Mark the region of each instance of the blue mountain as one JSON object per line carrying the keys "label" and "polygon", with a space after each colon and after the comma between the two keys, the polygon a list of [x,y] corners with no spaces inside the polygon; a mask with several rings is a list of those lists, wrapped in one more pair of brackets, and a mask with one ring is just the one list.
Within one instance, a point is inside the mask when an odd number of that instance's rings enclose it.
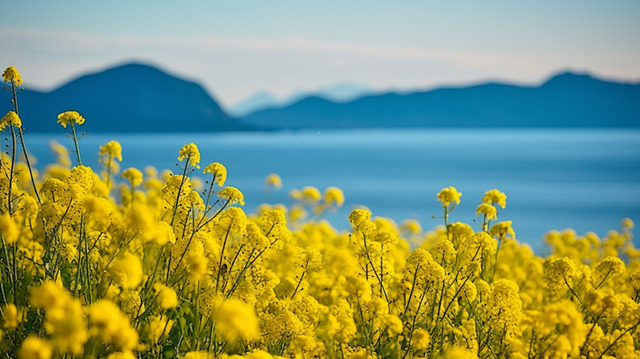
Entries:
{"label": "blue mountain", "polygon": [[[57,132],[61,130],[60,125],[56,123],[58,114],[68,110],[77,111],[87,119],[81,130],[89,133],[106,132],[202,132],[242,130],[248,128],[228,116],[225,112],[204,88],[196,83],[177,78],[151,66],[137,63],[129,63],[100,72],[82,76],[64,85],[49,92],[43,92],[26,89],[18,95],[21,115],[26,132]],[[8,92],[2,91],[0,99],[5,112],[12,108]]]}
{"label": "blue mountain", "polygon": [[566,128],[591,127],[640,128],[640,84],[611,82],[595,78],[589,75],[567,72],[553,76],[539,86],[520,86],[502,83],[489,83],[471,86],[439,88],[432,90],[405,94],[389,93],[367,96],[345,103],[339,103],[315,96],[306,97],[288,106],[257,111],[241,119],[244,123],[263,129],[391,128],[448,127],[474,127]]}

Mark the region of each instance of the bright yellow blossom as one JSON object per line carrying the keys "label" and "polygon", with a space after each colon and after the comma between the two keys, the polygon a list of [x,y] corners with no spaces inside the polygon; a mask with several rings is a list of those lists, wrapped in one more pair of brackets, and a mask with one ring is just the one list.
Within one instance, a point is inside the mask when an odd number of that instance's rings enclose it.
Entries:
{"label": "bright yellow blossom", "polygon": [[460,202],[460,198],[462,194],[455,188],[451,186],[443,189],[437,194],[437,199],[441,202],[444,207],[449,207],[452,203],[459,204]]}
{"label": "bright yellow blossom", "polygon": [[178,160],[181,161],[187,158],[189,165],[199,168],[198,164],[200,161],[200,153],[197,146],[193,143],[190,143],[183,146],[179,151],[179,155]]}
{"label": "bright yellow blossom", "polygon": [[124,170],[121,175],[123,179],[127,179],[131,183],[132,187],[135,187],[142,183],[143,179],[143,175],[142,172],[135,168],[131,167]]}
{"label": "bright yellow blossom", "polygon": [[214,178],[214,182],[218,184],[221,188],[224,184],[226,180],[227,176],[227,171],[225,166],[217,162],[213,163],[212,163],[206,167],[203,171],[204,174],[209,173],[213,174]]}
{"label": "bright yellow blossom", "polygon": [[229,202],[229,204],[236,204],[243,205],[245,204],[244,199],[244,195],[237,188],[229,186],[227,186],[220,191],[218,192],[218,196],[222,198],[226,198]]}
{"label": "bright yellow blossom", "polygon": [[9,111],[0,121],[0,131],[4,129],[7,126],[13,126],[17,128],[19,128],[22,126],[22,122],[19,116],[13,111]]}
{"label": "bright yellow blossom", "polygon": [[278,189],[282,188],[282,181],[279,175],[275,174],[276,173],[272,173],[266,176],[265,182],[267,186],[272,187]]}
{"label": "bright yellow blossom", "polygon": [[230,299],[223,302],[219,308],[215,312],[216,326],[216,330],[222,337],[231,342],[242,340],[251,340],[255,339],[259,336],[258,319],[253,308],[244,302],[237,299]]}
{"label": "bright yellow blossom", "polygon": [[8,244],[12,244],[16,242],[20,234],[19,230],[14,221],[11,215],[7,212],[0,214],[0,234]]}
{"label": "bright yellow blossom", "polygon": [[14,304],[10,303],[2,307],[2,314],[3,326],[5,329],[10,328],[16,328],[20,321],[20,317],[17,309]]}
{"label": "bright yellow blossom", "polygon": [[334,205],[334,203],[337,207],[341,207],[344,203],[345,199],[344,194],[342,190],[336,187],[327,187],[329,188],[325,189],[324,196],[324,201],[329,205]]}
{"label": "bright yellow blossom", "polygon": [[497,219],[497,209],[492,205],[487,203],[483,203],[478,206],[476,211],[478,215],[482,214],[487,220]]}
{"label": "bright yellow blossom", "polygon": [[16,87],[20,86],[23,82],[22,78],[21,78],[20,74],[16,68],[12,66],[10,66],[3,72],[2,77],[4,82],[8,82],[12,84],[15,88]]}
{"label": "bright yellow blossom", "polygon": [[65,129],[68,124],[72,124],[74,123],[78,125],[82,125],[85,121],[84,117],[81,116],[78,112],[74,111],[65,111],[67,112],[60,113],[58,116],[58,120],[57,122],[63,126]]}
{"label": "bright yellow blossom", "polygon": [[321,194],[319,190],[315,187],[311,186],[307,186],[303,188],[302,187],[301,193],[302,199],[303,201],[312,202],[316,202],[320,200],[321,198]]}
{"label": "bright yellow blossom", "polygon": [[161,308],[166,309],[170,309],[175,308],[178,304],[178,299],[176,293],[174,289],[165,285],[161,283],[154,284],[154,289],[156,292],[157,297],[157,301]]}
{"label": "bright yellow blossom", "polygon": [[110,272],[115,282],[125,288],[132,289],[137,287],[141,283],[144,274],[142,264],[139,257],[126,251],[110,268]]}
{"label": "bright yellow blossom", "polygon": [[52,348],[50,344],[47,340],[39,338],[35,335],[31,335],[24,339],[18,351],[18,359],[51,359],[53,352]]}
{"label": "bright yellow blossom", "polygon": [[487,191],[482,198],[482,202],[492,204],[496,204],[503,208],[503,210],[506,206],[506,201],[507,197],[506,194],[505,194],[501,192],[496,189],[492,189],[492,190]]}
{"label": "bright yellow blossom", "polygon": [[100,146],[99,150],[99,154],[102,155],[108,155],[115,159],[122,161],[122,148],[120,143],[114,140],[110,141],[104,145]]}

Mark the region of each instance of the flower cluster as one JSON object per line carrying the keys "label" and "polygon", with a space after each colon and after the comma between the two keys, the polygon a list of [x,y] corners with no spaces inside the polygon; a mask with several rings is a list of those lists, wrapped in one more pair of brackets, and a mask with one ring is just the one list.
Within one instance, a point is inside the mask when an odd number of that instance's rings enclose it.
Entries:
{"label": "flower cluster", "polygon": [[[624,219],[620,230],[601,238],[591,232],[579,237],[574,231],[550,232],[545,236],[551,255],[542,258],[517,240],[512,221],[499,221],[498,207],[506,208],[506,195],[493,188],[481,198],[477,211],[482,223],[449,222],[461,195],[454,187],[444,188],[436,197],[445,212],[444,225],[425,232],[415,219],[398,225],[389,219],[376,217],[366,208],[354,209],[349,216],[351,231],[338,231],[318,215],[345,204],[344,192],[337,188],[292,190],[292,205],[261,205],[255,214],[243,211],[244,195],[238,188],[225,185],[227,170],[220,162],[207,165],[201,174],[211,176],[202,192],[192,177],[201,159],[196,144],[188,144],[177,152],[181,173],[130,168],[117,177],[123,150],[117,142],[110,142],[99,148],[101,170],[71,164],[67,151],[55,145],[60,160],[34,176],[35,187],[15,173],[25,164],[3,158],[0,179],[0,353],[7,357],[30,358],[300,358],[632,358],[640,356],[640,252],[632,242],[633,221]],[[81,124],[83,117],[69,112],[60,115],[61,124]],[[280,177],[268,176],[267,190],[281,186]],[[14,69],[3,74],[4,81],[18,81]],[[317,216],[305,220],[307,211]]]}

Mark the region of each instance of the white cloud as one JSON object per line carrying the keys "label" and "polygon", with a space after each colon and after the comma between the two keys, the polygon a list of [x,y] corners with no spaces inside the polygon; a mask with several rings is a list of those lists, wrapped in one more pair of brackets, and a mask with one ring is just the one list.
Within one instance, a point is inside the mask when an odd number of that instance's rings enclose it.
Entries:
{"label": "white cloud", "polygon": [[495,78],[531,83],[539,81],[551,72],[567,67],[592,71],[617,78],[638,79],[640,75],[640,50],[626,53],[530,53],[465,51],[450,49],[430,49],[402,46],[375,46],[314,40],[294,36],[259,40],[204,35],[192,37],[166,37],[115,35],[103,35],[66,31],[0,27],[0,45],[6,65],[18,66],[28,84],[48,88],[58,85],[79,73],[96,70],[132,59],[140,59],[154,63],[175,74],[198,80],[216,95],[226,105],[232,104],[259,90],[265,90],[279,96],[287,95],[295,89],[310,89],[345,81],[364,84],[376,88],[424,88],[445,83],[465,83]]}

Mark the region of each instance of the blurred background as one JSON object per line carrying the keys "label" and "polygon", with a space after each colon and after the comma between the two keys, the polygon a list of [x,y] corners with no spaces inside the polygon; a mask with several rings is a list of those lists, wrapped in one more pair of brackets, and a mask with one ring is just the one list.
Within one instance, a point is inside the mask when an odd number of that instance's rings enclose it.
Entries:
{"label": "blurred background", "polygon": [[[289,204],[288,190],[307,186],[343,188],[347,202],[339,212],[324,214],[337,229],[348,229],[347,213],[359,204],[398,222],[408,218],[418,219],[426,230],[441,223],[441,210],[435,199],[440,188],[453,185],[464,195],[451,220],[472,222],[483,192],[496,187],[508,195],[507,208],[500,211],[500,220],[513,220],[518,239],[543,252],[542,237],[547,230],[572,228],[581,234],[591,230],[603,236],[626,216],[640,222],[640,27],[640,3],[631,1],[539,1],[532,3],[501,1],[414,2],[350,1],[299,2],[137,1],[115,1],[100,3],[81,1],[6,1],[0,26],[1,66],[17,66],[25,83],[19,101],[30,148],[42,167],[53,158],[48,143],[53,139],[70,146],[54,117],[64,110],[77,110],[87,118],[80,150],[94,166],[99,146],[113,139],[123,143],[123,167],[151,165],[175,171],[177,151],[184,143],[194,142],[200,147],[204,163],[218,161],[228,166],[230,184],[245,192],[248,212],[264,201]],[[275,172],[283,178],[283,189],[266,194],[264,177]],[[11,109],[8,92],[0,100],[3,111]]]}

